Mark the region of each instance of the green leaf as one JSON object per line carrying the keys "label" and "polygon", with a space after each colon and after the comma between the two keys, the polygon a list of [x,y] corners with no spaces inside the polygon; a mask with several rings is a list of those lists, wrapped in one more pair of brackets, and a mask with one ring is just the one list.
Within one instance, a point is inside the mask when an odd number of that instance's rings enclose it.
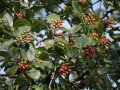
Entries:
{"label": "green leaf", "polygon": [[47,40],[43,43],[43,47],[44,45],[47,49],[53,46],[54,44],[54,40]]}
{"label": "green leaf", "polygon": [[48,53],[46,52],[41,52],[39,56],[40,59],[44,60],[48,60],[49,58]]}
{"label": "green leaf", "polygon": [[7,89],[10,90],[14,90],[16,86],[12,85],[14,86],[11,86]]}
{"label": "green leaf", "polygon": [[66,40],[61,38],[55,37],[57,40],[59,42],[65,45],[65,46],[70,47],[67,41]]}
{"label": "green leaf", "polygon": [[32,27],[26,26],[21,26],[23,27],[18,27],[16,31],[15,29],[15,33],[17,37],[20,37],[21,33],[27,30],[29,30],[30,32],[31,28]]}
{"label": "green leaf", "polygon": [[78,25],[76,25],[72,27],[69,32],[72,34],[76,33],[77,31],[81,29],[82,28]]}
{"label": "green leaf", "polygon": [[32,69],[27,72],[28,76],[36,80],[38,80],[40,77],[40,71],[38,70]]}
{"label": "green leaf", "polygon": [[98,28],[98,32],[96,33],[100,33],[101,36],[103,32],[103,26],[101,22],[98,22],[97,24]]}
{"label": "green leaf", "polygon": [[20,52],[23,59],[26,60],[27,58],[27,53],[24,49],[20,49]]}
{"label": "green leaf", "polygon": [[48,61],[42,61],[42,64],[46,67],[50,69],[53,69],[54,67],[54,65],[52,61],[50,60]]}
{"label": "green leaf", "polygon": [[45,67],[43,63],[42,65],[42,61],[41,63],[33,62],[32,65],[34,65],[36,68],[41,67],[39,68],[44,68]]}
{"label": "green leaf", "polygon": [[0,49],[0,50],[9,48],[15,41],[16,43],[16,40],[12,39],[9,40],[4,42],[3,43]]}
{"label": "green leaf", "polygon": [[72,6],[74,10],[74,11],[77,15],[81,17],[82,15],[82,10],[79,4],[79,1],[74,1],[72,2]]}
{"label": "green leaf", "polygon": [[101,67],[103,68],[100,68],[97,70],[98,74],[101,74],[99,75],[104,74],[108,72],[108,69],[105,67]]}
{"label": "green leaf", "polygon": [[110,36],[115,40],[119,40],[120,38],[120,34],[114,34]]}
{"label": "green leaf", "polygon": [[14,66],[10,68],[7,73],[7,76],[12,77],[14,76],[18,69],[18,66]]}
{"label": "green leaf", "polygon": [[11,28],[13,25],[13,17],[8,13],[6,13],[3,17],[8,23]]}
{"label": "green leaf", "polygon": [[109,47],[108,49],[109,51],[109,58],[114,61],[118,61],[119,60],[119,56],[117,52],[114,48]]}
{"label": "green leaf", "polygon": [[50,22],[58,19],[59,20],[60,20],[60,16],[56,14],[51,14],[47,16],[47,20]]}
{"label": "green leaf", "polygon": [[0,51],[0,56],[4,57],[5,58],[11,58],[11,57],[9,53],[4,51]]}
{"label": "green leaf", "polygon": [[79,47],[80,49],[89,43],[88,39],[82,36],[83,37],[79,37],[75,38],[75,43],[78,49]]}
{"label": "green leaf", "polygon": [[32,88],[36,90],[43,90],[43,87],[41,87],[38,85],[33,85],[29,87]]}
{"label": "green leaf", "polygon": [[42,52],[42,51],[46,51],[46,48],[44,47],[41,47],[37,48],[38,50]]}
{"label": "green leaf", "polygon": [[74,50],[69,50],[67,51],[67,55],[70,57],[75,58],[79,55],[78,54],[79,49],[72,49]]}
{"label": "green leaf", "polygon": [[61,27],[58,29],[65,31],[65,32],[69,32],[71,30],[64,28],[66,27]]}
{"label": "green leaf", "polygon": [[34,60],[35,58],[35,50],[33,46],[31,45],[33,44],[30,44],[29,49],[27,52],[27,58],[31,59],[29,60]]}
{"label": "green leaf", "polygon": [[87,38],[89,42],[89,45],[93,45],[97,43],[99,41],[92,39],[94,38]]}
{"label": "green leaf", "polygon": [[27,84],[27,82],[25,78],[25,77],[22,76],[18,76],[15,81],[15,85],[23,85]]}
{"label": "green leaf", "polygon": [[25,19],[17,19],[14,24],[15,27],[28,26],[32,25]]}
{"label": "green leaf", "polygon": [[34,19],[33,18],[31,27],[32,29],[31,30],[35,32],[38,32],[39,34],[40,30],[46,29],[47,28],[47,24],[46,21],[44,21],[40,19],[38,20],[39,19]]}

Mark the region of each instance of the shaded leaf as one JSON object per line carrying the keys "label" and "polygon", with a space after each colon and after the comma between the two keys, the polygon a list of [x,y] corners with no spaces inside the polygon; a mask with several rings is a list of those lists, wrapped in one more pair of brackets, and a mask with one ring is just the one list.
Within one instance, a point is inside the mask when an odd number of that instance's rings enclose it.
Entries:
{"label": "shaded leaf", "polygon": [[97,24],[98,28],[98,32],[97,33],[99,32],[101,36],[103,32],[103,26],[101,22],[98,22]]}
{"label": "shaded leaf", "polygon": [[46,52],[41,52],[39,56],[40,59],[44,60],[48,60],[49,58],[48,53]]}
{"label": "shaded leaf", "polygon": [[22,76],[18,76],[15,81],[15,85],[23,85],[28,84],[25,82],[28,82],[24,79],[26,78]]}
{"label": "shaded leaf", "polygon": [[14,76],[18,69],[18,66],[14,66],[10,68],[7,72],[7,76],[12,77]]}
{"label": "shaded leaf", "polygon": [[16,40],[12,39],[9,40],[4,42],[3,43],[0,49],[0,50],[9,48],[15,41],[16,43]]}
{"label": "shaded leaf", "polygon": [[97,70],[98,74],[104,74],[108,72],[108,69],[105,67],[101,67],[103,68],[100,68]]}
{"label": "shaded leaf", "polygon": [[69,32],[72,34],[76,33],[77,31],[81,29],[82,28],[78,25],[76,25],[72,27]]}
{"label": "shaded leaf", "polygon": [[75,43],[77,47],[81,49],[81,48],[85,46],[89,43],[88,39],[82,36],[83,37],[79,37],[75,38]]}
{"label": "shaded leaf", "polygon": [[0,51],[0,56],[7,58],[11,58],[10,54],[9,53],[4,51]]}
{"label": "shaded leaf", "polygon": [[33,44],[30,44],[29,49],[27,52],[27,58],[31,59],[29,60],[34,60],[35,58],[35,50],[33,46],[31,45]]}
{"label": "shaded leaf", "polygon": [[42,64],[46,67],[50,69],[53,69],[54,67],[54,65],[52,61],[50,60],[48,61],[42,61]]}
{"label": "shaded leaf", "polygon": [[47,40],[43,43],[43,47],[44,45],[47,49],[53,46],[54,44],[54,40]]}
{"label": "shaded leaf", "polygon": [[34,88],[36,90],[43,90],[43,87],[41,87],[37,85],[33,85],[31,86],[30,87],[30,88]]}
{"label": "shaded leaf", "polygon": [[82,10],[79,4],[79,1],[74,1],[72,2],[72,6],[73,8],[75,13],[80,17],[82,16]]}
{"label": "shaded leaf", "polygon": [[17,27],[26,26],[30,26],[31,24],[25,19],[18,19],[14,22],[14,26]]}
{"label": "shaded leaf", "polygon": [[40,77],[40,71],[38,70],[32,69],[27,72],[28,76],[36,80],[38,80]]}
{"label": "shaded leaf", "polygon": [[13,17],[8,13],[7,13],[2,17],[9,23],[10,27],[14,26],[13,25]]}
{"label": "shaded leaf", "polygon": [[31,28],[32,27],[26,26],[20,26],[22,27],[18,27],[16,31],[15,29],[15,32],[16,36],[20,37],[21,33],[27,30],[29,30],[30,32]]}

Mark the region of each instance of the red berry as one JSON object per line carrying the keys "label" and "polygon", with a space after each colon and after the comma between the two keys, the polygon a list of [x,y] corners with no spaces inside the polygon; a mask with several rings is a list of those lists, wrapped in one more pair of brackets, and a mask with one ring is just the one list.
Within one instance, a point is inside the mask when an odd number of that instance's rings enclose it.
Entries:
{"label": "red berry", "polygon": [[64,73],[62,73],[62,75],[67,75]]}
{"label": "red berry", "polygon": [[100,34],[96,34],[96,37],[100,36],[98,35]]}
{"label": "red berry", "polygon": [[31,65],[27,66],[30,68],[31,68]]}
{"label": "red berry", "polygon": [[114,21],[110,21],[110,24],[114,23],[112,22]]}
{"label": "red berry", "polygon": [[112,27],[112,24],[109,24],[109,28]]}
{"label": "red berry", "polygon": [[68,71],[64,72],[67,74],[68,74]]}
{"label": "red berry", "polygon": [[59,36],[57,32],[56,35],[57,36]]}
{"label": "red berry", "polygon": [[69,69],[71,69],[69,65],[68,68]]}
{"label": "red berry", "polygon": [[23,71],[27,70],[26,69],[23,65],[22,70]]}
{"label": "red berry", "polygon": [[31,61],[29,60],[31,59],[27,59],[27,62]]}

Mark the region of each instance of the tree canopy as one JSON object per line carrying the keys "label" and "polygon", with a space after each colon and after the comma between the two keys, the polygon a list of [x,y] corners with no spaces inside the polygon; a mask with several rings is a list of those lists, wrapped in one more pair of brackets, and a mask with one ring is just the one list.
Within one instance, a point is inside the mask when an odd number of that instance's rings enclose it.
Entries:
{"label": "tree canopy", "polygon": [[120,88],[120,44],[119,46],[120,38],[120,1],[118,0],[0,0],[0,90],[79,90],[83,89],[98,90],[119,90]]}

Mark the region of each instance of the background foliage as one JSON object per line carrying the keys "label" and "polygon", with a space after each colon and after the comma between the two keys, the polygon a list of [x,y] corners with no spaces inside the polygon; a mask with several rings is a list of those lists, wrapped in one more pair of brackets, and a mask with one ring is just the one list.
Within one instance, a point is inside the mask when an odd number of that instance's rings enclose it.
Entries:
{"label": "background foliage", "polygon": [[[119,48],[120,34],[119,25],[120,19],[120,1],[118,0],[71,0],[0,0],[0,63],[0,70],[0,90],[44,90],[68,90],[93,89],[101,90],[120,89],[120,46]],[[96,4],[100,7],[96,10],[94,9]],[[69,24],[70,28],[67,28]]]}

